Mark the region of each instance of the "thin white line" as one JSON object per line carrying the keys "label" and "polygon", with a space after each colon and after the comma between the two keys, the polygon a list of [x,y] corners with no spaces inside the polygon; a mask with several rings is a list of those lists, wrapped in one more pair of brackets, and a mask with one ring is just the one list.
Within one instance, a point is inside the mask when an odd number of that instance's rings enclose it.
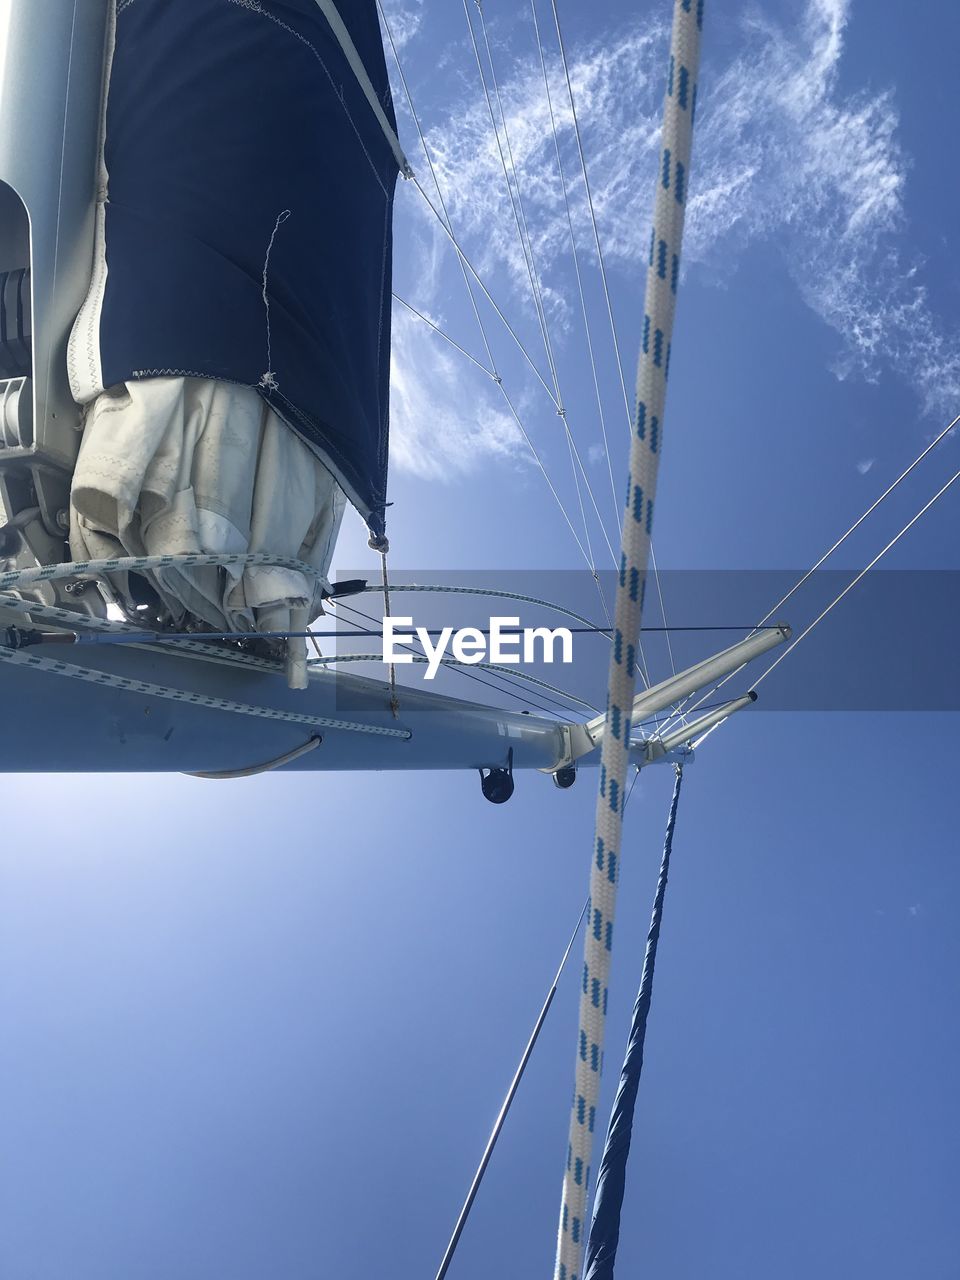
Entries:
{"label": "thin white line", "polygon": [[622,522],[612,467],[612,462],[606,428],[602,397],[593,341],[589,323],[576,240],[562,160],[546,65],[544,50],[540,32],[535,0],[531,0],[531,7],[555,149],[559,176],[564,202],[583,321],[594,385],[601,431],[604,447],[617,527],[622,530]]}
{"label": "thin white line", "polygon": [[856,576],[839,594],[771,664],[754,682],[755,686],[763,682],[773,671],[813,630],[876,565],[947,491],[960,477],[959,469],[941,488]]}
{"label": "thin white line", "polygon": [[[757,625],[756,629],[764,625],[810,578],[826,561],[864,522],[920,463],[960,424],[960,415],[957,415],[916,457],[845,532],[765,615]],[[687,715],[693,712],[738,674],[733,672],[720,681],[688,708]]]}
{"label": "thin white line", "polygon": [[260,379],[259,385],[265,388],[273,390],[278,389],[278,382],[272,368],[272,342],[270,308],[270,303],[268,291],[268,277],[270,258],[279,229],[291,216],[291,211],[288,209],[281,212],[278,216],[268,244],[264,264],[262,279],[262,296],[265,308],[266,321],[267,369]]}
{"label": "thin white line", "polygon": [[394,300],[426,324],[440,336],[492,379],[496,380],[497,375],[489,369],[480,361],[459,344],[438,325],[427,316],[394,292],[392,296]]}

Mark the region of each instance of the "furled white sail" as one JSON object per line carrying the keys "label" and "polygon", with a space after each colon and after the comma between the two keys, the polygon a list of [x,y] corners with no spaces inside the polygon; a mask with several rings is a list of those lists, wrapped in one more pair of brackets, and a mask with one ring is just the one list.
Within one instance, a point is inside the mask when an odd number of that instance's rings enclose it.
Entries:
{"label": "furled white sail", "polygon": [[[315,617],[322,612],[320,599],[345,504],[341,488],[311,450],[277,417],[253,388],[205,379],[157,378],[118,386],[99,396],[89,408],[71,494],[71,552],[76,561],[130,555],[269,552],[299,559],[319,570],[316,580],[286,569],[255,566],[242,571],[214,567],[162,570],[152,575],[153,583],[176,621],[192,614],[213,629],[233,631],[283,631],[294,629],[290,615]],[[135,602],[128,583],[117,580],[130,605]]]}

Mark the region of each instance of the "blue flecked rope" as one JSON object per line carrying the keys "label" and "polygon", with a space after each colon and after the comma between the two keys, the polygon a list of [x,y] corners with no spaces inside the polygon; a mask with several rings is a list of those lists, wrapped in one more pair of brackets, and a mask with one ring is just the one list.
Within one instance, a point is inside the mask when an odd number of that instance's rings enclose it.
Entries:
{"label": "blue flecked rope", "polygon": [[627,1050],[599,1169],[594,1214],[586,1250],[585,1280],[613,1280],[618,1246],[628,1158],[630,1149],[635,1108],[644,1057],[646,1031],[652,996],[658,946],[683,774],[682,765],[676,767],[676,779],[668,818],[663,851],[641,977]]}
{"label": "blue flecked rope", "polygon": [[581,1268],[596,1112],[602,1067],[608,981],[620,858],[623,807],[636,676],[636,660],[652,525],[690,164],[704,0],[675,0],[671,47],[645,301],[643,330],[610,671],[606,726],[603,738],[595,841],[590,884],[590,916],[585,948],[576,1065],[576,1078],[555,1265],[555,1280],[578,1280]]}

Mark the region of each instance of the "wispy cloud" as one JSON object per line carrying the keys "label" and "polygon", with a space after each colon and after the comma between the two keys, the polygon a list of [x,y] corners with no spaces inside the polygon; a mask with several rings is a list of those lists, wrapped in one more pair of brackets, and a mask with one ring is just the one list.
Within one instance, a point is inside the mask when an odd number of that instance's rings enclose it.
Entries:
{"label": "wispy cloud", "polygon": [[944,412],[960,394],[960,355],[956,338],[930,308],[917,255],[909,249],[904,201],[909,165],[897,138],[898,112],[892,93],[845,93],[839,85],[844,36],[851,14],[850,0],[809,0],[801,23],[788,32],[757,17],[745,26],[745,50],[710,86],[697,141],[697,191],[690,208],[690,248],[693,261],[715,261],[754,240],[766,239],[778,246],[804,300],[840,336],[834,371],[842,377],[858,374],[874,380],[888,367],[914,387],[926,412]]}
{"label": "wispy cloud", "polygon": [[497,406],[491,395],[464,395],[464,357],[443,345],[443,339],[430,332],[422,322],[401,309],[394,308],[391,381],[391,461],[408,473],[432,480],[449,480],[469,473],[487,459],[514,460],[523,455],[523,441],[512,417]]}
{"label": "wispy cloud", "polygon": [[[739,54],[725,65],[706,63],[696,143],[694,191],[689,207],[686,262],[723,276],[750,245],[762,241],[776,247],[807,306],[838,334],[833,368],[838,376],[876,379],[889,369],[914,387],[925,412],[943,412],[960,397],[960,342],[931,308],[917,256],[910,250],[904,203],[909,163],[898,140],[898,108],[891,92],[848,92],[841,83],[844,36],[851,18],[851,0],[808,0],[796,23],[778,26],[758,8],[743,18]],[[646,260],[647,211],[657,155],[666,33],[661,24],[627,27],[567,53],[605,254],[611,266],[635,269]],[[486,105],[475,82],[429,130],[429,141],[456,229],[484,274],[531,314],[529,281]],[[562,333],[569,325],[569,240],[543,80],[528,24],[517,22],[494,49],[510,141],[550,322]],[[592,240],[562,71],[552,53],[547,62],[553,103],[580,250],[589,256]],[[477,439],[468,421],[465,470],[488,452],[502,454],[509,432]],[[394,365],[404,382],[400,397],[412,398],[414,376],[400,351]],[[454,287],[453,276],[433,271],[433,288]]]}
{"label": "wispy cloud", "polygon": [[410,0],[410,2],[389,4],[386,10],[391,32],[398,51],[402,51],[419,32],[423,21],[423,0]]}

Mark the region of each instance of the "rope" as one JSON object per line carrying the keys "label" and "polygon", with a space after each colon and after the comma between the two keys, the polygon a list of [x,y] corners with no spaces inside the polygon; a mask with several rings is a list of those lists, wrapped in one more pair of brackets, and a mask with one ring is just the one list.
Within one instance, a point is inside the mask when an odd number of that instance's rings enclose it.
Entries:
{"label": "rope", "polygon": [[643,1066],[646,1030],[650,1010],[665,894],[668,880],[677,812],[683,777],[683,766],[677,766],[675,782],[642,971],[627,1050],[599,1169],[594,1212],[586,1254],[584,1280],[613,1280],[625,1188],[626,1168],[629,1154],[637,1095]]}
{"label": "rope", "polygon": [[633,422],[629,484],[610,671],[606,728],[603,741],[590,891],[592,918],[586,941],[576,1065],[576,1080],[558,1237],[554,1280],[576,1280],[580,1272],[595,1121],[601,1075],[608,982],[622,834],[622,808],[628,766],[632,706],[636,677],[636,647],[639,639],[654,506],[690,160],[702,17],[701,0],[675,0],[670,66],[664,110],[663,137],[654,213],[654,264],[648,273],[635,414]]}
{"label": "rope", "polygon": [[[599,273],[605,300],[612,342],[623,400],[628,436],[632,438],[633,426],[620,346],[593,197],[586,162],[582,138],[556,0],[550,0],[577,148],[597,257]],[[667,621],[655,551],[651,540],[650,554],[664,625]],[[650,683],[642,644],[640,650],[642,668],[646,685]],[[668,652],[672,670],[677,674],[672,647],[668,638]],[[537,37],[539,42],[539,27],[536,16],[535,0],[531,0]],[[702,0],[698,0],[698,24],[702,19]],[[692,127],[695,104],[695,89],[690,111]],[[689,11],[690,0],[686,0],[686,7]],[[651,251],[650,267],[654,265]]]}
{"label": "rope", "polygon": [[221,648],[189,637],[166,636],[161,633],[143,632],[132,624],[96,617],[3,594],[0,598],[0,606],[6,611],[27,615],[34,621],[45,620],[82,635],[83,641],[92,640],[102,633],[105,643],[117,642],[128,643],[139,649],[161,649],[168,654],[190,654],[212,658],[220,662],[276,674],[283,671],[283,664],[278,661],[254,656],[236,649]]}

